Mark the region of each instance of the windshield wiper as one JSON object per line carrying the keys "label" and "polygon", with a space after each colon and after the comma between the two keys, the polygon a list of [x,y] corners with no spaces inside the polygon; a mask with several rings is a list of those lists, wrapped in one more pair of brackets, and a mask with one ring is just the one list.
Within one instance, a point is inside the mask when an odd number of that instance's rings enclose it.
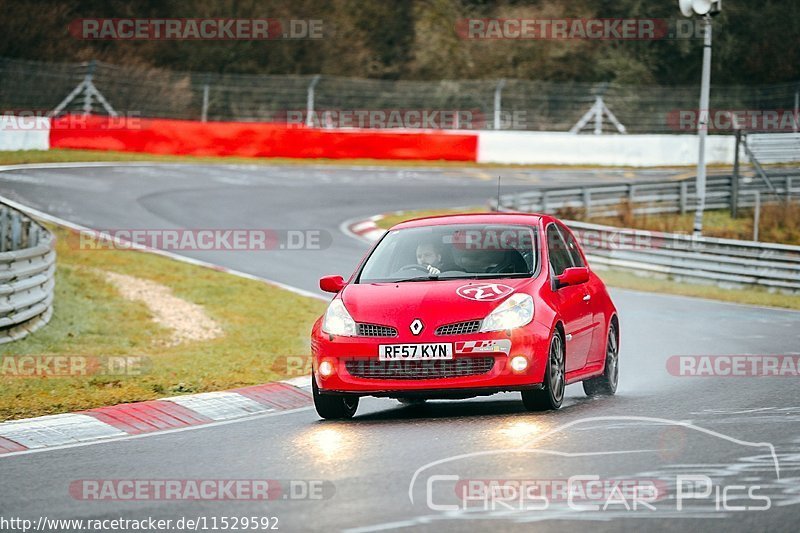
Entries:
{"label": "windshield wiper", "polygon": [[494,278],[498,279],[505,278],[520,278],[529,277],[533,275],[530,273],[487,273],[483,274],[472,274],[456,276],[451,276],[441,277],[437,279],[443,280],[464,279],[483,279],[487,278],[490,279]]}
{"label": "windshield wiper", "polygon": [[389,281],[389,283],[411,282],[430,281],[434,281],[440,279],[438,276],[432,275],[430,276],[424,276],[411,278],[407,278]]}

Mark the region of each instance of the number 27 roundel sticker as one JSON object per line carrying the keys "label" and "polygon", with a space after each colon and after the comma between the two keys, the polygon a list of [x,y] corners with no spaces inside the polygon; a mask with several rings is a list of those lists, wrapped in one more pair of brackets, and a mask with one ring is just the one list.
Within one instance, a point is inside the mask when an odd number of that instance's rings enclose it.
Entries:
{"label": "number 27 roundel sticker", "polygon": [[492,301],[500,299],[514,292],[513,288],[504,284],[492,283],[483,283],[481,284],[470,284],[459,287],[456,292],[460,296],[466,299],[477,301]]}

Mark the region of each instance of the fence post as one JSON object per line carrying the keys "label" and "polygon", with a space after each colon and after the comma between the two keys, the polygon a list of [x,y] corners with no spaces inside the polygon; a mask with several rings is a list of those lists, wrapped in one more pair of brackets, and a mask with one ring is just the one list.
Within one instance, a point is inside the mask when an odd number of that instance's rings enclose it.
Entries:
{"label": "fence post", "polygon": [[798,117],[800,117],[800,87],[799,85],[795,92],[794,101],[794,111],[793,130],[796,134],[798,131]]}
{"label": "fence post", "polygon": [[502,95],[502,91],[506,83],[506,79],[501,79],[497,84],[494,93],[494,118],[493,120],[494,130],[498,130],[501,129],[501,113]]}
{"label": "fence post", "polygon": [[582,195],[584,210],[584,216],[588,218],[590,216],[591,208],[591,191],[586,187],[582,187]]}
{"label": "fence post", "polygon": [[786,203],[790,203],[792,199],[792,181],[793,181],[791,176],[787,176],[786,179]]}
{"label": "fence post", "polygon": [[731,179],[730,211],[731,217],[735,219],[738,215],[739,189],[740,172],[739,167],[739,155],[742,137],[742,133],[740,129],[737,129],[735,136],[735,148],[733,173]]}
{"label": "fence post", "polygon": [[92,111],[92,93],[89,89],[92,85],[93,81],[93,77],[96,65],[95,60],[90,60],[88,64],[87,71],[85,78],[86,87],[87,87],[84,93],[83,112],[84,115],[89,115]]}
{"label": "fence post", "polygon": [[596,110],[594,128],[594,134],[598,135],[602,134],[603,115],[602,115],[604,103],[602,95],[597,95],[595,105]]}
{"label": "fence post", "polygon": [[209,102],[209,85],[207,82],[203,87],[202,109],[201,112],[201,122],[207,122],[207,117]]}
{"label": "fence post", "polygon": [[9,216],[10,209],[4,206],[0,206],[0,252],[4,252],[8,250],[7,243],[8,239],[7,230],[11,225],[5,221]]}
{"label": "fence post", "polygon": [[320,79],[320,75],[315,75],[310,83],[308,87],[307,92],[306,126],[313,127],[313,116],[315,101],[315,88]]}
{"label": "fence post", "polygon": [[685,181],[681,181],[680,184],[679,209],[680,214],[683,215],[687,212],[688,195],[688,183]]}
{"label": "fence post", "polygon": [[759,241],[759,233],[760,211],[761,203],[759,191],[754,191],[755,199],[754,217],[753,234],[753,241]]}

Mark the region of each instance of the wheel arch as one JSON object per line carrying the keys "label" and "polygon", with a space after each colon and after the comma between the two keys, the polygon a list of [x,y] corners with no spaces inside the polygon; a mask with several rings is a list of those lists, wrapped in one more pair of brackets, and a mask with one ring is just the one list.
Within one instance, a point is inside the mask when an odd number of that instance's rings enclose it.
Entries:
{"label": "wheel arch", "polygon": [[[562,347],[564,360],[566,365],[566,360],[568,356],[565,328],[562,321],[559,317],[554,324],[553,331],[558,333],[561,339],[562,343]],[[549,351],[549,345],[548,348]]]}
{"label": "wheel arch", "polygon": [[617,342],[617,347],[619,350],[620,334],[620,328],[619,319],[617,313],[612,313],[607,329],[611,327],[612,325],[615,326],[615,334]]}

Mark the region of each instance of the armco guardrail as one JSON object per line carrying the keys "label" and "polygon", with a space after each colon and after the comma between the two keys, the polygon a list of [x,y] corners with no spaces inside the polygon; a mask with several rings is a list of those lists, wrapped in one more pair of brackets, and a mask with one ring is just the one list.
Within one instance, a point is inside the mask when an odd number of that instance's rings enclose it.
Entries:
{"label": "armco guardrail", "polygon": [[[499,209],[527,212],[555,212],[572,209],[580,209],[585,217],[614,216],[623,203],[636,214],[683,213],[693,210],[696,202],[696,180],[691,178],[686,180],[607,184],[603,185],[544,188],[520,193],[501,195]],[[759,177],[744,177],[736,184],[731,176],[710,176],[707,181],[705,209],[729,209],[735,204],[739,207],[750,207],[755,204],[755,191],[763,194],[770,191],[769,186]],[[800,195],[800,172],[793,170],[769,174],[769,179],[775,189],[775,195],[784,198]]]}
{"label": "armco guardrail", "polygon": [[713,283],[724,286],[758,286],[788,292],[800,292],[800,246],[795,246],[703,237],[696,238],[692,236],[613,227],[581,222],[567,222],[582,244],[592,264],[665,276],[673,279]]}
{"label": "armco guardrail", "polygon": [[47,323],[52,315],[55,282],[56,254],[54,249],[55,237],[46,229],[25,215],[5,205],[0,205],[0,344],[22,338]]}
{"label": "armco guardrail", "polygon": [[[679,280],[712,283],[724,286],[757,286],[788,292],[800,292],[800,246],[711,238],[614,227],[574,221],[567,223],[580,239],[593,264],[664,276]],[[578,210],[584,216],[613,216],[623,205],[634,213],[684,213],[693,209],[696,201],[695,179],[687,180],[608,184],[595,186],[546,188],[500,196],[499,209],[509,211],[558,213],[564,218],[570,218],[570,210]],[[711,176],[707,182],[706,209],[721,209],[754,206],[757,194],[770,194],[764,198],[791,198],[800,195],[800,173],[796,170],[783,170],[768,174],[773,191],[762,177],[741,178],[737,184],[731,176]],[[497,201],[489,201],[496,207]]]}
{"label": "armco guardrail", "polygon": [[763,134],[753,133],[749,133],[746,138],[747,146],[749,150],[758,160],[761,164],[765,164],[783,162],[800,162],[800,133],[769,133]]}

